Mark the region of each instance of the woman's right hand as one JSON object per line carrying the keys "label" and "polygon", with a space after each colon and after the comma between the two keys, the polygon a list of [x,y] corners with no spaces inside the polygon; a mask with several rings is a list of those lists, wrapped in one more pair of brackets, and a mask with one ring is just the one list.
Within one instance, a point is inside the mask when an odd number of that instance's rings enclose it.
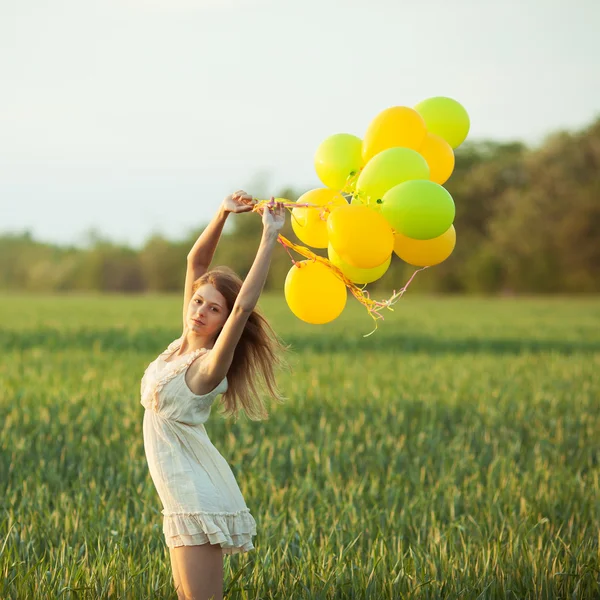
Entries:
{"label": "woman's right hand", "polygon": [[285,214],[286,210],[283,206],[283,202],[277,202],[272,206],[265,205],[263,211],[262,219],[264,231],[269,231],[278,232],[283,226],[285,222]]}
{"label": "woman's right hand", "polygon": [[223,200],[222,205],[223,210],[227,213],[240,213],[252,211],[255,203],[256,205],[256,199],[242,190],[239,190],[233,194],[229,195]]}

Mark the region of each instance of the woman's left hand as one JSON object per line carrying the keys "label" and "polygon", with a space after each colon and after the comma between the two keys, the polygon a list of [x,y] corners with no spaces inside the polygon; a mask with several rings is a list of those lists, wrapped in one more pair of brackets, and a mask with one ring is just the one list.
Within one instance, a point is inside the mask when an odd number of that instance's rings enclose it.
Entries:
{"label": "woman's left hand", "polygon": [[223,200],[222,207],[227,213],[238,213],[249,212],[253,210],[253,206],[256,204],[257,200],[242,190],[240,190],[230,195]]}

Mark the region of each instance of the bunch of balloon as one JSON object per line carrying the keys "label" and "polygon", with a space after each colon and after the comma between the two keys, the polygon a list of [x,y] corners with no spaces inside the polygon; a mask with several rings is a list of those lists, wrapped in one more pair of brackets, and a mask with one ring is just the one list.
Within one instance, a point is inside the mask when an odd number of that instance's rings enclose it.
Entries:
{"label": "bunch of balloon", "polygon": [[338,317],[346,306],[346,285],[372,283],[384,275],[390,265],[393,253],[409,264],[424,268],[441,263],[451,255],[456,243],[454,200],[443,185],[454,170],[454,150],[466,139],[470,126],[469,116],[461,104],[448,97],[432,97],[413,107],[395,106],[382,111],[369,125],[363,139],[348,133],[335,134],[324,140],[317,149],[314,160],[316,174],[326,187],[311,190],[299,198],[292,212],[292,227],[297,237],[304,243],[315,248],[327,248],[329,261],[297,261],[286,276],[285,299],[294,315],[309,323],[326,323]]}
{"label": "bunch of balloon", "polygon": [[413,266],[426,267],[437,265],[447,259],[456,247],[456,232],[454,227],[455,207],[453,198],[443,186],[452,174],[455,164],[454,150],[466,139],[470,128],[470,119],[464,107],[454,99],[440,96],[426,99],[414,107],[396,106],[382,111],[369,125],[363,143],[363,157],[365,165],[358,179],[353,201],[379,211],[394,230],[394,251],[399,258]]}

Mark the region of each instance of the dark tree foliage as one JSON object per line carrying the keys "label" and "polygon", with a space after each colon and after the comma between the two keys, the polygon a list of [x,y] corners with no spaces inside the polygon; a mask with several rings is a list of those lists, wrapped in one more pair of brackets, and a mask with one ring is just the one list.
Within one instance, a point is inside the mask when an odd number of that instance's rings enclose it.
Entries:
{"label": "dark tree foliage", "polygon": [[[538,148],[529,148],[519,142],[501,143],[490,141],[466,142],[457,150],[455,171],[445,186],[455,199],[457,244],[450,259],[417,275],[411,289],[435,292],[486,293],[591,293],[600,291],[600,123],[599,119],[585,129],[576,133],[560,132],[552,135]],[[37,242],[29,232],[0,234],[0,290],[39,291],[174,292],[182,289],[187,253],[205,225],[178,241],[171,241],[158,234],[152,235],[140,250],[116,244],[94,233],[87,247],[66,247]],[[262,225],[259,214],[232,215],[215,254],[213,264],[229,264],[242,278],[247,275],[258,247]],[[416,269],[394,256],[387,274],[368,288],[378,292],[400,288]],[[292,261],[282,245],[275,250],[265,288],[281,290]],[[304,190],[285,189],[273,195],[296,200]],[[288,220],[282,234],[293,242],[299,243]],[[264,197],[264,190],[247,189],[251,193]],[[317,255],[326,256],[326,249],[312,249]],[[292,251],[293,260],[304,259]]]}

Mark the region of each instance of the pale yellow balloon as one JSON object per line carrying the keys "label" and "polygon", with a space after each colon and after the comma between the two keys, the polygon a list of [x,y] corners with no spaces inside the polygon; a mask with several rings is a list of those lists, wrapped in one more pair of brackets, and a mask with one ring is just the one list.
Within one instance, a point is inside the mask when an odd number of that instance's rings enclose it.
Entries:
{"label": "pale yellow balloon", "polygon": [[363,269],[370,269],[378,266],[385,262],[392,252],[394,243],[393,231],[386,219],[379,213],[366,206],[348,205],[335,208],[328,217],[327,226],[329,241],[342,260],[351,266]]}
{"label": "pale yellow balloon", "polygon": [[322,324],[332,321],[342,313],[347,300],[347,289],[343,281],[329,268],[319,261],[305,260],[296,262],[289,271],[286,277],[284,288],[285,299],[290,309],[295,316],[308,323],[315,324]]}
{"label": "pale yellow balloon", "polygon": [[430,170],[430,180],[441,185],[447,181],[453,172],[455,164],[455,157],[452,147],[441,137],[430,132],[428,132],[424,142],[418,151],[426,161]]}
{"label": "pale yellow balloon", "polygon": [[[367,201],[362,199],[359,195],[352,195],[350,204],[353,205],[364,206],[368,206],[368,205]],[[369,206],[372,208],[377,209],[377,205],[376,204]]]}
{"label": "pale yellow balloon", "polygon": [[369,269],[361,269],[350,265],[344,262],[330,243],[328,246],[328,257],[332,264],[338,267],[348,279],[357,284],[366,284],[371,283],[381,278],[388,269],[391,263],[391,254],[384,263],[376,267]]}
{"label": "pale yellow balloon", "polygon": [[328,188],[317,188],[304,193],[297,201],[297,205],[306,203],[323,207],[323,209],[297,206],[292,210],[291,221],[293,230],[300,241],[309,246],[316,248],[326,248],[328,244],[327,223],[327,217],[334,208],[349,205],[339,191]]}
{"label": "pale yellow balloon", "polygon": [[447,259],[452,253],[455,247],[456,241],[456,234],[454,226],[452,224],[449,229],[441,235],[435,238],[423,240],[419,240],[407,237],[400,233],[396,232],[394,242],[394,251],[399,258],[411,265],[420,267],[437,265]]}
{"label": "pale yellow balloon", "polygon": [[315,170],[319,178],[327,187],[338,190],[345,190],[352,191],[358,174],[363,165],[362,152],[362,140],[354,135],[345,133],[338,133],[330,136],[320,144],[315,154],[314,161]]}
{"label": "pale yellow balloon", "polygon": [[427,131],[424,118],[415,110],[405,106],[394,106],[380,112],[371,122],[364,137],[362,149],[363,158],[365,165],[373,156],[386,149],[396,147],[404,147],[416,150],[423,144]]}

